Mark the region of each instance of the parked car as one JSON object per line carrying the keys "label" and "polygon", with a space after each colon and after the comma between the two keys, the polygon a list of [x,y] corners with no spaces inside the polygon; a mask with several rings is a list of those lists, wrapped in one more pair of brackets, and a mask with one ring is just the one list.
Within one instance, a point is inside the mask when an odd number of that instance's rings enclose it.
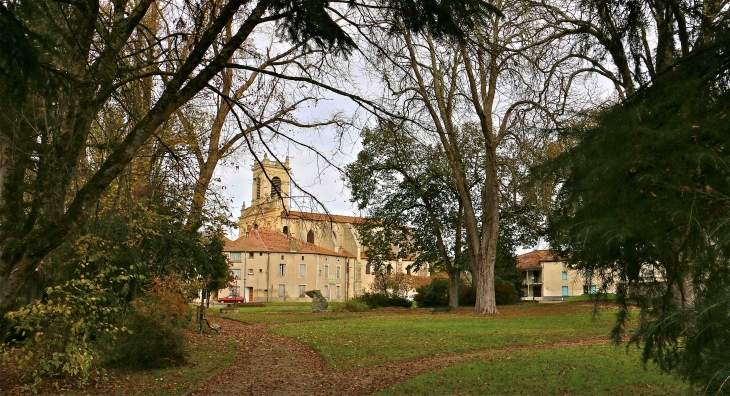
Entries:
{"label": "parked car", "polygon": [[218,298],[218,302],[221,303],[244,303],[245,301],[244,297],[240,296],[228,296],[226,297]]}

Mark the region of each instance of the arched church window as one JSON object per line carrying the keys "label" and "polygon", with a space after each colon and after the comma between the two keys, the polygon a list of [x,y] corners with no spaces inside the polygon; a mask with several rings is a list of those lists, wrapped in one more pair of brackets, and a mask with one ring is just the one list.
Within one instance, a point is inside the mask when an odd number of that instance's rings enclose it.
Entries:
{"label": "arched church window", "polygon": [[284,226],[283,229],[283,233],[288,235],[288,226]]}
{"label": "arched church window", "polygon": [[310,230],[307,235],[307,242],[313,244],[314,244],[315,240],[314,239],[314,234],[312,230]]}
{"label": "arched church window", "polygon": [[258,177],[256,183],[256,199],[260,199],[261,191],[261,181],[260,177]]}
{"label": "arched church window", "polygon": [[271,193],[272,197],[276,196],[280,197],[281,195],[281,179],[276,176],[271,179]]}
{"label": "arched church window", "polygon": [[258,224],[256,223],[253,224],[253,229],[258,229]]}

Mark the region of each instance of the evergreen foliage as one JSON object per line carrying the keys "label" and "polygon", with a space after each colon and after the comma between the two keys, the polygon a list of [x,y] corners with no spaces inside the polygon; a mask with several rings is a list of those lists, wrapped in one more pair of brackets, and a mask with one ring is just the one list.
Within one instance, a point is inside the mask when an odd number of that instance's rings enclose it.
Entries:
{"label": "evergreen foliage", "polygon": [[727,116],[730,109],[730,42],[725,35],[710,45],[697,50],[654,81],[653,87],[641,90],[627,101],[572,129],[565,137],[573,146],[542,169],[541,177],[555,177],[562,183],[556,209],[550,219],[548,232],[551,243],[563,257],[571,257],[571,265],[605,281],[604,291],[615,286],[621,308],[614,336],[623,335],[629,316],[629,301],[636,301],[641,309],[640,326],[632,339],[644,345],[644,359],[656,361],[664,370],[675,372],[708,393],[730,394],[730,365],[727,359],[730,342],[730,228],[730,155],[730,123]]}

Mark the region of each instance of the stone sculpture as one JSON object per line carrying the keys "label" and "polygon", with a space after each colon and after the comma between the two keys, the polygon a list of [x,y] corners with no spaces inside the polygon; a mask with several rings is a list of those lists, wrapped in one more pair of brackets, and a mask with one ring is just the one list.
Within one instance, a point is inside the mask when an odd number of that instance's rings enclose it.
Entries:
{"label": "stone sculpture", "polygon": [[312,299],[312,313],[316,313],[327,312],[328,306],[328,302],[319,290],[311,290],[304,293]]}

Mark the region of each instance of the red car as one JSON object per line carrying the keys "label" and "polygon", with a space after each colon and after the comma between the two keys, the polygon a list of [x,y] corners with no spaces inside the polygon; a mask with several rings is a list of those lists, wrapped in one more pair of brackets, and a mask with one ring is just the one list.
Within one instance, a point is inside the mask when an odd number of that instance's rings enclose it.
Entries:
{"label": "red car", "polygon": [[244,303],[245,301],[244,297],[240,296],[228,296],[226,297],[218,298],[218,302],[221,303]]}

